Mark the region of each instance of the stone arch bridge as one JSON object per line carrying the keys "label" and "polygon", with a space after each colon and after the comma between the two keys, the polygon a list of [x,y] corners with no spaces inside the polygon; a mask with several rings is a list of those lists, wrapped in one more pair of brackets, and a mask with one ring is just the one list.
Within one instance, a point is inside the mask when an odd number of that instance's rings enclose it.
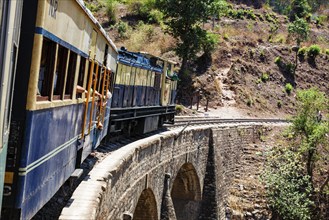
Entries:
{"label": "stone arch bridge", "polygon": [[97,219],[120,220],[156,220],[175,219],[179,220],[210,219],[225,219],[225,200],[228,187],[231,183],[231,178],[245,146],[256,141],[264,128],[260,125],[236,126],[225,127],[201,127],[188,129],[181,133],[177,131],[170,131],[137,141],[115,151],[95,167],[78,187],[61,214],[60,219],[74,219],[85,220]]}

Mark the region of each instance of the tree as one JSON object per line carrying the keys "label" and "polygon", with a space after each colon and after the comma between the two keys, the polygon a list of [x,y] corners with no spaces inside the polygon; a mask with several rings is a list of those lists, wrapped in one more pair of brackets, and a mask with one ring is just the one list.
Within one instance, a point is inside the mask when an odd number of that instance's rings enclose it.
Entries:
{"label": "tree", "polygon": [[318,151],[320,147],[324,147],[324,150],[329,150],[327,134],[329,133],[329,126],[328,121],[324,120],[322,113],[328,109],[328,105],[329,101],[326,97],[324,93],[320,92],[316,89],[310,89],[305,91],[301,91],[297,93],[297,102],[298,100],[297,109],[298,109],[297,114],[293,119],[291,129],[291,131],[295,140],[295,144],[299,145],[298,150],[304,157],[305,162],[306,160],[306,167],[307,173],[312,181],[314,174],[314,166],[316,161],[321,158],[320,152]]}
{"label": "tree", "polygon": [[327,186],[329,192],[329,167],[326,168],[329,155],[329,128],[328,117],[323,114],[329,110],[329,100],[324,93],[314,89],[297,92],[297,113],[292,119],[292,123],[285,135],[289,141],[285,143],[286,147],[278,147],[273,149],[268,160],[269,162],[264,175],[264,179],[267,186],[267,193],[271,206],[285,219],[321,219],[321,215],[320,211],[316,212],[314,206],[320,207],[321,197],[325,194],[324,190]]}
{"label": "tree", "polygon": [[288,25],[288,30],[290,38],[291,37],[296,41],[297,47],[294,48],[295,53],[295,64],[293,72],[294,76],[296,71],[298,63],[298,51],[302,42],[308,39],[309,35],[309,26],[307,22],[302,18],[297,18],[296,20]]}
{"label": "tree", "polygon": [[307,0],[294,0],[291,2],[290,9],[291,7],[290,16],[290,21],[293,21],[297,19],[298,18],[305,18],[307,16],[311,9],[309,5]]}
{"label": "tree", "polygon": [[213,29],[215,25],[215,19],[218,18],[222,17],[222,16],[226,15],[227,12],[229,8],[228,2],[227,4],[226,0],[214,0],[211,6],[210,7],[210,13],[211,13],[213,17],[212,16],[213,24]]}
{"label": "tree", "polygon": [[188,60],[194,58],[196,53],[201,49],[201,42],[203,37],[206,36],[205,31],[200,26],[201,23],[205,21],[210,15],[210,7],[214,0],[191,0],[187,1],[165,0],[157,0],[157,4],[159,8],[163,13],[166,20],[165,22],[168,26],[168,30],[175,38],[179,40],[176,50],[177,55],[182,58],[182,70],[185,70]]}

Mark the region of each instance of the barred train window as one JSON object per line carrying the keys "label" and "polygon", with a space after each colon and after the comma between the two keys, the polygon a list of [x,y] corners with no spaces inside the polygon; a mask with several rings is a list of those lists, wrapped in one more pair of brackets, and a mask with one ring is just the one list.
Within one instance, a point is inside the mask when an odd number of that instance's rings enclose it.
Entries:
{"label": "barred train window", "polygon": [[[83,86],[84,80],[85,70],[86,62],[86,58],[82,57],[81,57],[79,69],[79,72],[77,85],[81,86],[82,88]],[[76,96],[78,98],[82,98],[82,93],[77,93]]]}
{"label": "barred train window", "polygon": [[50,100],[50,96],[53,74],[54,66],[56,51],[56,43],[55,43],[51,41],[46,38],[44,38],[43,42],[41,58],[38,83],[37,98],[38,101],[43,101]]}
{"label": "barred train window", "polygon": [[64,87],[64,83],[66,67],[68,54],[68,49],[64,48],[64,47],[59,45],[58,48],[57,59],[56,70],[53,79],[53,98],[54,100],[58,100],[62,98],[63,91]]}
{"label": "barred train window", "polygon": [[65,89],[65,99],[71,99],[72,97],[74,82],[76,68],[77,58],[77,54],[71,51],[70,54],[69,60],[69,64],[67,74]]}

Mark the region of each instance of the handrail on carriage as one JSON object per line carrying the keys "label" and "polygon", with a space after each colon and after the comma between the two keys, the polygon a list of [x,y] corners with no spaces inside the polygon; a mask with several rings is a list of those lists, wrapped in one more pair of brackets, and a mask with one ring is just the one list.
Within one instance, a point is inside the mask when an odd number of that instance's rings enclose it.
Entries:
{"label": "handrail on carriage", "polygon": [[87,118],[87,114],[88,110],[90,96],[91,86],[92,79],[94,66],[95,58],[93,59],[88,60],[91,62],[91,66],[89,70],[89,75],[87,87],[87,95],[85,103],[85,109],[83,117],[82,132],[81,136],[82,138],[83,139],[85,135],[85,127]]}

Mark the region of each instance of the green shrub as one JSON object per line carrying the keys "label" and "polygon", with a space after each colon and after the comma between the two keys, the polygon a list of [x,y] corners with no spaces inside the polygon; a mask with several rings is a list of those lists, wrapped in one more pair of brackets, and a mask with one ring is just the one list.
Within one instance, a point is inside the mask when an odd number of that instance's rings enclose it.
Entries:
{"label": "green shrub", "polygon": [[274,14],[266,13],[265,16],[266,21],[270,22],[271,23],[277,23],[277,21]]}
{"label": "green shrub", "polygon": [[184,107],[183,105],[176,105],[175,107],[176,113],[181,113],[183,111]]}
{"label": "green shrub", "polygon": [[118,17],[117,12],[117,8],[118,2],[115,0],[108,0],[106,3],[106,9],[107,15],[109,19],[109,23],[111,24],[115,24],[117,21]]}
{"label": "green shrub", "polygon": [[253,101],[252,98],[249,97],[247,101],[247,106],[251,107],[253,105]]}
{"label": "green shrub", "polygon": [[322,26],[327,19],[327,16],[325,15],[319,15],[321,16],[318,16],[315,18],[315,22],[316,24],[321,26],[321,24]]}
{"label": "green shrub", "polygon": [[277,102],[277,107],[280,108],[282,107],[282,102],[283,101],[279,100]]}
{"label": "green shrub", "polygon": [[228,34],[224,33],[223,38],[223,39],[227,41],[228,39],[229,41],[229,37]]}
{"label": "green shrub", "polygon": [[150,22],[153,22],[158,24],[162,24],[163,22],[163,18],[164,16],[162,12],[156,9],[152,9],[150,12],[148,17]]}
{"label": "green shrub", "polygon": [[237,11],[233,9],[229,9],[227,13],[229,17],[233,18],[237,18]]}
{"label": "green shrub", "polygon": [[308,52],[307,53],[309,57],[314,58],[318,55],[320,54],[321,50],[320,46],[318,45],[312,45],[308,48]]}
{"label": "green shrub", "polygon": [[267,153],[267,158],[268,162],[265,169],[264,173],[262,174],[262,178],[265,183],[267,200],[269,202],[270,206],[274,208],[281,218],[277,219],[292,219],[307,220],[311,219],[312,212],[311,211],[311,207],[315,204],[312,200],[312,184],[309,176],[304,173],[304,168],[299,155],[289,149],[281,147],[277,147]]}
{"label": "green shrub", "polygon": [[288,82],[285,86],[285,92],[286,90],[287,94],[291,94],[292,90],[293,90],[293,86],[289,83]]}
{"label": "green shrub", "polygon": [[120,21],[117,26],[118,32],[120,38],[127,38],[128,36],[128,34],[127,33],[130,27],[129,27],[128,23],[121,21]]}
{"label": "green shrub", "polygon": [[295,68],[295,64],[294,64],[290,62],[289,61],[286,65],[286,69],[285,67],[287,73],[293,74]]}
{"label": "green shrub", "polygon": [[98,11],[99,11],[102,6],[101,4],[90,3],[86,3],[86,7],[93,13],[97,12]]}
{"label": "green shrub", "polygon": [[144,18],[148,18],[150,13],[153,10],[151,9],[155,9],[156,1],[157,0],[127,0],[128,9],[129,13],[135,15],[140,16]]}
{"label": "green shrub", "polygon": [[269,75],[267,73],[263,73],[261,77],[261,79],[263,82],[267,82],[269,79]]}
{"label": "green shrub", "polygon": [[256,20],[256,16],[253,11],[252,9],[248,10],[245,10],[245,14],[248,19]]}
{"label": "green shrub", "polygon": [[219,39],[217,34],[212,34],[214,33],[207,32],[205,37],[201,42],[204,53],[208,55],[211,55],[211,51],[212,52],[215,50],[216,46],[219,42]]}
{"label": "green shrub", "polygon": [[298,52],[298,56],[302,57],[306,57],[305,56],[307,52],[307,47],[303,47],[299,49]]}
{"label": "green shrub", "polygon": [[242,9],[238,9],[237,11],[236,18],[239,19],[243,19],[244,15],[244,10]]}
{"label": "green shrub", "polygon": [[276,57],[274,61],[276,65],[277,63],[277,65],[281,64],[282,60],[280,56],[279,56],[277,57]]}

